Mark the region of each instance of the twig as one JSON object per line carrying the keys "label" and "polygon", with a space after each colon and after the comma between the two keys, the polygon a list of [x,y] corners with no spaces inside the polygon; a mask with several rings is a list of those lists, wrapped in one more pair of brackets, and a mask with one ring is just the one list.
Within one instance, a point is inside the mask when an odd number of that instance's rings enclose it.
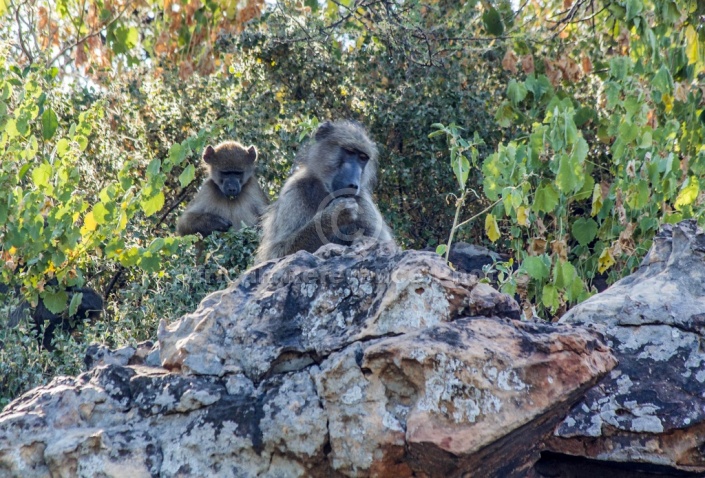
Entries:
{"label": "twig", "polygon": [[23,5],[27,3],[26,1],[19,5],[18,5],[15,11],[15,16],[17,24],[19,40],[20,44],[20,48],[27,58],[30,64],[33,63],[34,59],[32,54],[27,48],[25,44],[23,35],[22,24],[20,17],[20,10]]}
{"label": "twig", "polygon": [[63,48],[48,62],[46,66],[48,67],[52,65],[61,57],[68,51],[77,46],[81,44],[90,38],[98,35],[104,30],[119,20],[125,12],[131,7],[134,1],[128,3],[119,13],[118,15],[104,25],[99,29],[74,42],[74,43],[68,45]]}
{"label": "twig", "polygon": [[125,267],[118,263],[118,269],[111,279],[104,292],[103,297],[104,301],[108,301],[107,300],[111,292],[118,280],[120,276],[125,269]]}
{"label": "twig", "polygon": [[180,193],[174,201],[160,217],[155,225],[154,224],[153,230],[156,230],[170,213],[182,202],[190,191],[192,186],[196,182],[192,182]]}
{"label": "twig", "polygon": [[456,226],[457,228],[461,227],[470,222],[476,219],[483,214],[487,212],[502,201],[502,199],[499,199],[492,204],[475,215],[464,221]]}

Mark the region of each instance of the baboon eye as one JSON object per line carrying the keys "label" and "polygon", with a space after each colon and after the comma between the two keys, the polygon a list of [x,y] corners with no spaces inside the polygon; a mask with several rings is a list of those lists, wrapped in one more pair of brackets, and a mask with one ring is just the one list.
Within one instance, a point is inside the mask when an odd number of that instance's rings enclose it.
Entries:
{"label": "baboon eye", "polygon": [[369,156],[367,154],[361,153],[359,155],[360,160],[363,161],[367,161],[369,160]]}

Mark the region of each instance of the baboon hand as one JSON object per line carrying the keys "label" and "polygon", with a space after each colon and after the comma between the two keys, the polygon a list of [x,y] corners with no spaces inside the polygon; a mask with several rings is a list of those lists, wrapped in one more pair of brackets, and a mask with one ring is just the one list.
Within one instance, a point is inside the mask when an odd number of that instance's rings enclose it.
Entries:
{"label": "baboon hand", "polygon": [[359,212],[359,205],[355,199],[350,197],[340,197],[335,199],[326,207],[326,211],[331,219],[333,225],[343,226],[351,224],[358,220]]}
{"label": "baboon hand", "polygon": [[219,231],[224,232],[230,229],[234,224],[228,219],[218,216],[214,216],[212,227],[213,231]]}

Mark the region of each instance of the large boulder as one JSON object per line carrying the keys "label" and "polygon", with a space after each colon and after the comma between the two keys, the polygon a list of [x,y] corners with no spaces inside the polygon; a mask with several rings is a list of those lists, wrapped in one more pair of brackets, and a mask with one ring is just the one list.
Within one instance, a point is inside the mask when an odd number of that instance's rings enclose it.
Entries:
{"label": "large boulder", "polygon": [[75,378],[62,377],[17,399],[0,414],[0,476],[35,477],[102,476],[363,477],[454,476],[469,472],[476,476],[528,476],[544,442],[574,402],[617,363],[598,334],[578,327],[520,322],[517,303],[472,276],[452,271],[435,253],[398,250],[390,245],[361,242],[350,248],[328,245],[313,254],[303,252],[263,264],[243,275],[232,287],[207,297],[195,312],[159,329],[160,367],[149,367],[157,353],[146,348],[125,349],[114,355],[96,347],[91,353],[90,364],[102,364]]}
{"label": "large boulder", "polygon": [[614,284],[605,291],[576,306],[562,318],[561,322],[589,326],[604,333],[620,364],[577,404],[557,429],[550,446],[554,452],[605,461],[640,465],[647,469],[653,465],[705,475],[705,335],[705,236],[692,220],[673,226],[665,226],[655,238],[651,249],[636,272]]}

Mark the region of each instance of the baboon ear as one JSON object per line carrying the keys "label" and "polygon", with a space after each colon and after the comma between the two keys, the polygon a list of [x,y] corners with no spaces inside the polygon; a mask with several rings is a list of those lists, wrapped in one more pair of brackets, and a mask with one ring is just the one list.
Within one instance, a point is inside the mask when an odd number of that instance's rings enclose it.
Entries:
{"label": "baboon ear", "polygon": [[213,160],[214,159],[216,154],[214,149],[212,146],[208,145],[204,151],[203,155],[203,159],[206,163],[210,164]]}
{"label": "baboon ear", "polygon": [[320,141],[328,136],[332,133],[334,128],[332,123],[330,121],[326,121],[318,127],[317,132],[316,130],[315,137],[316,141]]}
{"label": "baboon ear", "polygon": [[248,154],[248,158],[252,163],[256,160],[258,155],[256,147],[254,145],[250,145],[248,149],[247,150]]}

